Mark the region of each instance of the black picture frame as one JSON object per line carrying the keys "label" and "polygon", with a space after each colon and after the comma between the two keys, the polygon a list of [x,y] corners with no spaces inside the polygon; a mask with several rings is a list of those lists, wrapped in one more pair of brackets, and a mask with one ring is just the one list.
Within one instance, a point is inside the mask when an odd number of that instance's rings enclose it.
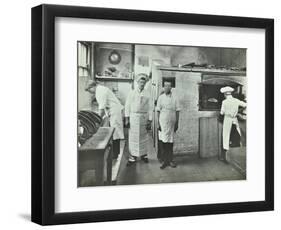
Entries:
{"label": "black picture frame", "polygon": [[[239,17],[178,13],[101,8],[55,5],[42,5],[32,8],[32,203],[31,207],[32,221],[42,225],[65,224],[89,222],[111,221],[150,218],[156,218],[213,214],[245,212],[274,210],[274,204],[274,23],[273,19]],[[64,213],[55,213],[55,137],[55,43],[55,17],[62,17],[117,20],[162,23],[202,25],[265,29],[265,125],[265,144],[265,201],[260,201],[196,205],[164,207],[95,211]]]}

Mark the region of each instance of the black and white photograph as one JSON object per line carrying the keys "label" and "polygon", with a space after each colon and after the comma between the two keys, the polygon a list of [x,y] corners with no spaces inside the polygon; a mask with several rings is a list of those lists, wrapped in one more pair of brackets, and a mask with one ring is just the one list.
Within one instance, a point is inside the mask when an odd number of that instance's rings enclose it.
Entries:
{"label": "black and white photograph", "polygon": [[78,166],[77,177],[77,187],[135,185],[146,184],[201,182],[247,180],[247,127],[247,49],[242,47],[219,47],[181,46],[165,44],[144,44],[109,42],[82,41],[77,41],[77,162]]}
{"label": "black and white photograph", "polygon": [[[46,225],[177,217],[184,216],[211,215],[237,213],[274,211],[274,18],[217,15],[186,12],[140,10],[136,9],[56,5],[43,4],[32,8],[32,86],[32,153],[31,220],[37,224]],[[229,226],[230,221],[221,222],[221,217],[217,217],[222,226]],[[207,220],[204,227],[211,224]]]}

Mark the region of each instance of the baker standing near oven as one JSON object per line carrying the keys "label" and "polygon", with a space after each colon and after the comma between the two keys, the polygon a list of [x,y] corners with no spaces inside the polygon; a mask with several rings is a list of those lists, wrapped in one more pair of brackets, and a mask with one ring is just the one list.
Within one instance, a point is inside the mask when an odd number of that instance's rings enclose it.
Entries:
{"label": "baker standing near oven", "polygon": [[159,139],[162,146],[161,151],[161,160],[163,163],[159,169],[163,169],[169,166],[175,169],[176,164],[173,160],[173,152],[174,134],[178,129],[180,108],[180,104],[178,99],[171,91],[172,87],[172,83],[169,81],[164,81],[164,93],[159,96],[157,103],[156,112],[157,110],[159,125],[158,123],[159,135]]}
{"label": "baker standing near oven", "polygon": [[113,146],[114,154],[113,158],[116,159],[120,153],[120,139],[124,139],[123,122],[122,115],[122,111],[124,108],[113,92],[108,88],[104,86],[98,84],[94,81],[93,80],[89,80],[87,85],[86,86],[85,90],[92,94],[93,96],[96,100],[98,104],[99,111],[99,115],[102,117],[107,116],[109,117],[110,127],[116,128],[114,129],[113,138]]}
{"label": "baker standing near oven", "polygon": [[222,103],[220,114],[224,115],[223,126],[223,160],[228,163],[228,152],[229,148],[230,136],[232,125],[236,125],[236,129],[241,137],[241,133],[237,117],[239,107],[240,107],[246,108],[247,104],[244,102],[232,96],[232,92],[235,90],[231,87],[228,86],[221,88],[220,92],[224,94],[225,98]]}

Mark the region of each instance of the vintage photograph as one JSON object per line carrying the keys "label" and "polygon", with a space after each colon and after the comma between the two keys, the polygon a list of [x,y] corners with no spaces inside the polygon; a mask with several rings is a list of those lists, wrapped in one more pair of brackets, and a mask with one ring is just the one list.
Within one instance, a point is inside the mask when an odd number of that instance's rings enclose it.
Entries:
{"label": "vintage photograph", "polygon": [[77,41],[77,167],[77,187],[171,183],[241,180],[246,180],[246,159],[247,75],[247,49],[238,47],[217,47],[179,46],[163,44],[141,44],[87,41]]}

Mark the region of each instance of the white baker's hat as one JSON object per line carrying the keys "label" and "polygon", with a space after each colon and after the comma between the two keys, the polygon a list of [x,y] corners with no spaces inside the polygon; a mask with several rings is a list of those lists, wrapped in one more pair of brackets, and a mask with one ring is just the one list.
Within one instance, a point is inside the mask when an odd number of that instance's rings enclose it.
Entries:
{"label": "white baker's hat", "polygon": [[148,75],[144,73],[141,73],[137,74],[135,79],[137,80],[135,81],[139,81],[141,79],[145,79],[143,80],[148,81]]}
{"label": "white baker's hat", "polygon": [[222,93],[230,93],[234,91],[234,89],[232,87],[228,86],[221,88],[220,91]]}

